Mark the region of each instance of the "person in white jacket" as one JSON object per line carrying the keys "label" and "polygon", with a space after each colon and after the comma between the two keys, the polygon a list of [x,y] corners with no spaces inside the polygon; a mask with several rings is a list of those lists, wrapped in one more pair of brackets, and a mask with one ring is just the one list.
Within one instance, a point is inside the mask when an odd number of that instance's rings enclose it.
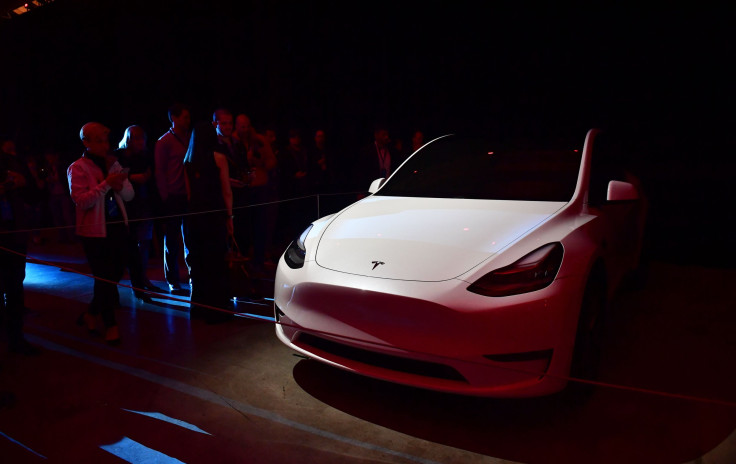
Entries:
{"label": "person in white jacket", "polygon": [[125,203],[133,198],[134,191],[125,171],[114,157],[110,155],[109,129],[98,122],[89,122],[80,129],[80,137],[85,148],[83,155],[69,166],[67,172],[71,197],[76,207],[76,233],[81,239],[86,257],[94,277],[94,294],[87,311],[80,316],[77,322],[86,326],[91,333],[96,332],[97,316],[101,316],[105,327],[105,340],[111,344],[119,344],[121,340],[114,312],[119,305],[119,296],[117,284],[123,275],[125,264],[126,239],[128,231]]}

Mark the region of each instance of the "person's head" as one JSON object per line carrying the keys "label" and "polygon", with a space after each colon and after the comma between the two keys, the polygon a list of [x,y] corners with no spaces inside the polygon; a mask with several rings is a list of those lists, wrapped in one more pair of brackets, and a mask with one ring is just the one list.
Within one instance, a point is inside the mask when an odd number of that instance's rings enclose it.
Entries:
{"label": "person's head", "polygon": [[374,139],[376,143],[379,147],[386,148],[389,146],[391,140],[390,138],[388,129],[383,125],[376,125],[374,131]]}
{"label": "person's head", "polygon": [[135,125],[127,127],[119,144],[119,148],[123,149],[127,149],[132,153],[136,153],[143,152],[146,147],[146,135],[142,127]]}
{"label": "person's head", "polygon": [[253,128],[250,120],[248,116],[244,114],[239,114],[235,120],[235,130],[240,140],[247,140],[252,137]]}
{"label": "person's head", "polygon": [[205,163],[211,163],[214,158],[214,150],[218,143],[216,131],[213,125],[205,121],[197,123],[193,129],[190,139],[188,150],[185,156],[184,162],[192,164],[199,167]]}
{"label": "person's head", "polygon": [[52,148],[48,148],[44,150],[43,155],[45,162],[50,166],[54,165],[58,163],[60,158],[60,154],[54,149]]}
{"label": "person's head", "polygon": [[169,108],[168,115],[174,129],[180,129],[186,132],[190,130],[191,124],[191,116],[189,108],[183,104],[177,103]]}
{"label": "person's head", "polygon": [[324,130],[320,129],[315,132],[314,140],[315,142],[316,147],[320,149],[324,149],[326,142],[326,135]]}
{"label": "person's head", "polygon": [[80,129],[80,138],[86,150],[86,152],[94,156],[103,157],[107,155],[110,149],[109,138],[109,129],[100,123],[94,122],[88,122]]}
{"label": "person's head", "polygon": [[412,147],[413,151],[415,151],[419,149],[424,143],[424,135],[422,131],[416,130],[412,136]]}
{"label": "person's head", "polygon": [[291,129],[288,134],[289,140],[289,145],[292,147],[296,148],[300,148],[301,146],[301,135],[298,129]]}
{"label": "person's head", "polygon": [[14,156],[17,155],[15,142],[9,137],[5,136],[0,136],[0,152]]}
{"label": "person's head", "polygon": [[277,135],[275,129],[271,128],[267,128],[264,133],[264,136],[268,142],[272,147],[275,146],[277,139]]}
{"label": "person's head", "polygon": [[217,136],[228,137],[232,136],[234,124],[233,123],[233,117],[232,113],[228,110],[224,108],[218,108],[213,114],[213,126],[216,128]]}

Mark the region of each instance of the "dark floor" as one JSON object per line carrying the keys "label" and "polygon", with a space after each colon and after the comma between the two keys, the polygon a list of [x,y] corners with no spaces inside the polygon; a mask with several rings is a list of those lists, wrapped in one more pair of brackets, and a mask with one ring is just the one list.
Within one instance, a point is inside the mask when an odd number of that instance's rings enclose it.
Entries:
{"label": "dark floor", "polygon": [[[0,461],[4,463],[75,462],[415,463],[637,463],[736,463],[736,378],[734,374],[736,311],[736,271],[653,262],[646,287],[622,293],[613,304],[600,380],[605,382],[655,391],[661,394],[598,387],[588,396],[569,393],[522,401],[470,398],[424,391],[363,378],[297,357],[275,338],[269,299],[238,302],[237,310],[252,315],[214,326],[189,318],[187,303],[162,296],[149,303],[135,302],[129,289],[121,288],[122,307],[117,314],[124,343],[112,348],[74,323],[92,295],[92,279],[59,267],[87,272],[80,246],[47,243],[32,246],[29,255],[47,263],[29,262],[25,284],[28,310],[26,337],[43,350],[39,357],[26,357],[7,353],[4,343],[0,349],[0,390],[14,393],[15,401],[0,411]],[[160,259],[150,262],[149,278],[163,285]],[[268,272],[260,288],[267,293],[273,284]]]}

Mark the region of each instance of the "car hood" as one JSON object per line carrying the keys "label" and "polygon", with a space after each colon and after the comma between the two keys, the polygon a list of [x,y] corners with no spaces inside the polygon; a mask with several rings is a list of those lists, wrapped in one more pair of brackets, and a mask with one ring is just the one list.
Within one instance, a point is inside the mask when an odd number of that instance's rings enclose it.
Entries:
{"label": "car hood", "polygon": [[328,225],[318,243],[315,258],[318,265],[336,271],[379,278],[421,281],[439,281],[451,279],[461,275],[490,257],[513,241],[537,227],[567,203],[545,202],[391,197],[371,196],[343,211]]}

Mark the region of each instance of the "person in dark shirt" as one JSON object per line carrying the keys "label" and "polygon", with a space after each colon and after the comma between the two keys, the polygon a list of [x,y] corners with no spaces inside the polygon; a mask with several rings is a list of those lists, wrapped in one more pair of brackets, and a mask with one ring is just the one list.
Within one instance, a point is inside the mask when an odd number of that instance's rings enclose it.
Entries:
{"label": "person in dark shirt", "polygon": [[288,135],[289,143],[280,153],[280,157],[278,161],[281,177],[280,187],[282,188],[280,197],[283,199],[293,198],[307,195],[310,193],[309,160],[307,151],[303,145],[300,131],[296,129],[290,129]]}
{"label": "person in dark shirt", "polygon": [[310,173],[312,177],[311,188],[314,193],[326,193],[331,192],[333,181],[332,175],[333,171],[331,166],[332,160],[328,149],[326,133],[323,129],[318,129],[315,133],[312,147],[309,153]]}
{"label": "person in dark shirt", "polygon": [[28,181],[28,174],[24,168],[24,164],[17,160],[14,154],[14,144],[11,139],[2,137],[0,141],[0,309],[6,318],[6,327],[10,352],[26,355],[34,355],[39,353],[38,348],[29,343],[23,336],[24,286],[28,233],[20,232],[26,228],[23,193]]}
{"label": "person in dark shirt", "polygon": [[230,162],[234,154],[233,142],[234,120],[232,112],[225,108],[219,108],[214,111],[212,124],[216,131],[218,144],[223,146],[218,148],[218,152],[225,154],[229,162]]}
{"label": "person in dark shirt", "polygon": [[133,187],[135,194],[132,200],[126,204],[129,221],[129,259],[128,266],[135,297],[146,302],[151,302],[150,297],[141,290],[164,291],[152,284],[146,275],[151,241],[153,236],[153,219],[154,215],[153,204],[155,189],[155,184],[153,178],[153,160],[146,148],[147,137],[142,127],[134,125],[126,129],[115,153],[119,162],[123,167],[129,169],[129,179]]}
{"label": "person in dark shirt", "polygon": [[[253,250],[251,264],[255,275],[263,273],[267,253],[270,248],[276,220],[278,194],[276,190],[277,186],[273,180],[277,163],[276,158],[268,140],[254,129],[248,116],[244,114],[239,114],[235,123],[237,139],[237,144],[246,155],[248,167],[247,181],[249,186],[250,199],[249,216],[249,241],[252,245]],[[236,210],[235,213],[237,217],[241,212]]]}
{"label": "person in dark shirt", "polygon": [[372,181],[378,178],[388,178],[397,166],[394,161],[394,155],[390,150],[391,140],[388,130],[385,125],[379,124],[375,126],[373,142],[364,148],[361,153],[355,164],[354,179],[354,187],[361,191],[367,191]]}
{"label": "person in dark shirt", "polygon": [[277,228],[279,232],[279,241],[287,244],[291,240],[306,227],[313,218],[312,216],[314,199],[308,197],[311,193],[311,179],[309,171],[309,157],[306,149],[302,142],[301,132],[297,129],[291,129],[288,133],[289,144],[279,153],[278,163],[280,176],[279,185],[280,189],[279,196],[281,200],[279,220],[281,224]]}
{"label": "person in dark shirt", "polygon": [[250,202],[250,194],[248,174],[247,149],[234,135],[234,121],[232,112],[225,108],[220,108],[214,111],[212,124],[216,130],[217,140],[216,152],[224,154],[228,163],[229,180],[233,198],[234,227],[236,232],[234,239],[239,249],[246,255],[250,240],[249,227],[250,229],[251,216],[248,206]]}
{"label": "person in dark shirt", "polygon": [[189,249],[187,260],[190,274],[191,290],[190,316],[196,318],[201,316],[209,323],[221,322],[230,319],[231,313],[226,312],[232,308],[226,259],[229,238],[233,233],[233,200],[227,159],[226,155],[218,151],[217,137],[214,127],[207,123],[199,123],[194,128],[184,162],[189,214],[185,220],[185,234]]}
{"label": "person in dark shirt", "polygon": [[412,148],[409,154],[413,154],[415,152],[425,144],[425,138],[424,133],[420,130],[415,130],[412,136]]}
{"label": "person in dark shirt", "polygon": [[52,225],[58,229],[58,243],[67,244],[75,242],[73,227],[74,221],[74,206],[71,200],[66,175],[66,167],[68,163],[65,164],[62,160],[59,152],[52,148],[44,149],[43,158],[44,160],[42,170],[44,174],[45,186],[48,197],[48,207],[50,214]]}

